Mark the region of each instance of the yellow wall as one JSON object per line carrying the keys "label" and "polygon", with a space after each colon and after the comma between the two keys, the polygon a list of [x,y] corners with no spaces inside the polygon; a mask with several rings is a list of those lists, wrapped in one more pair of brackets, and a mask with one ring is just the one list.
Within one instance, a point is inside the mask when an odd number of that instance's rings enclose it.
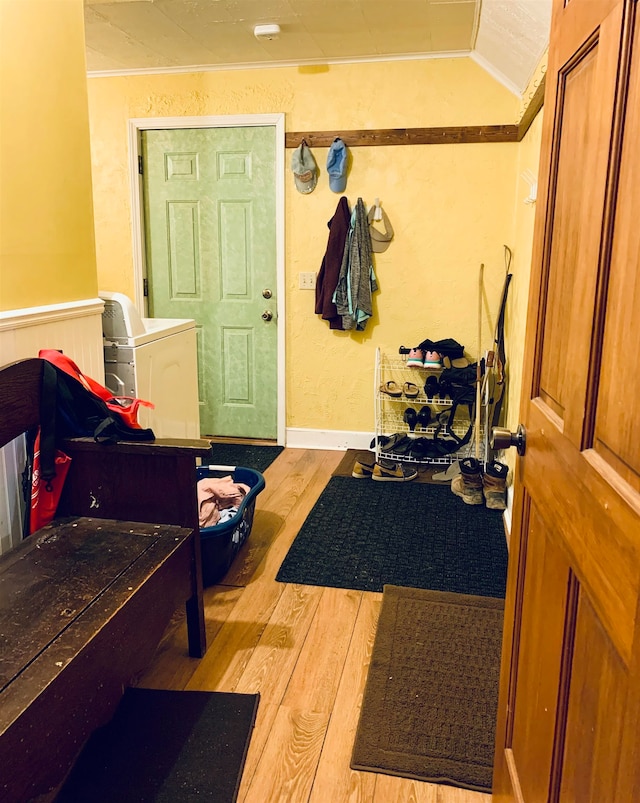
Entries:
{"label": "yellow wall", "polygon": [[97,294],[85,60],[83,6],[82,0],[0,0],[0,311],[93,297]]}
{"label": "yellow wall", "polygon": [[[291,151],[287,150],[286,211],[286,279],[287,427],[362,431],[373,430],[373,370],[376,345],[395,353],[400,345],[412,346],[426,338],[454,337],[475,356],[477,349],[478,274],[480,262],[485,262],[484,349],[491,345],[503,274],[502,245],[512,240],[517,144],[358,147],[351,150],[352,162],[346,193],[352,206],[360,196],[368,206],[379,196],[396,232],[388,252],[375,257],[380,291],[374,297],[374,317],[363,334],[333,332],[313,314],[314,293],[298,289],[298,272],[319,270],[327,241],[327,225],[340,197],[329,190],[326,175],[326,148],[313,149],[322,175],[311,196],[297,193],[289,167]],[[294,69],[290,68],[89,79],[89,94],[99,287],[134,294],[128,164],[127,121],[131,117],[187,116],[285,112],[288,131],[506,124],[514,123],[519,101],[469,59],[446,59]]]}
{"label": "yellow wall", "polygon": [[[537,178],[539,169],[540,153],[544,109],[537,115],[523,140],[518,145],[515,180],[516,184],[516,195],[514,211],[514,223],[513,258],[511,266],[512,277],[505,317],[505,341],[507,357],[507,392],[503,407],[502,424],[512,431],[516,431],[520,418],[521,392],[526,325],[534,230],[534,222],[537,205],[525,203],[532,189],[522,175],[527,171]],[[532,98],[546,71],[548,56],[545,52],[539,63],[523,96],[520,112],[520,117],[524,113],[526,101]],[[501,458],[513,469],[515,465],[516,453],[514,449],[508,449]]]}

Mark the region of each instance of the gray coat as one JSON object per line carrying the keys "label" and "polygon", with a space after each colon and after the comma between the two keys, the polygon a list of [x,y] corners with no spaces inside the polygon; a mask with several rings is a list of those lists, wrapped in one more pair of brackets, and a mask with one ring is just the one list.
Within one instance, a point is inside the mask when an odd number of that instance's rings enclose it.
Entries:
{"label": "gray coat", "polygon": [[345,330],[350,329],[364,330],[368,319],[372,316],[372,293],[378,289],[373,267],[370,234],[366,211],[362,198],[359,198],[352,214],[350,228],[345,245],[339,279],[333,298],[338,312],[342,317],[342,325]]}

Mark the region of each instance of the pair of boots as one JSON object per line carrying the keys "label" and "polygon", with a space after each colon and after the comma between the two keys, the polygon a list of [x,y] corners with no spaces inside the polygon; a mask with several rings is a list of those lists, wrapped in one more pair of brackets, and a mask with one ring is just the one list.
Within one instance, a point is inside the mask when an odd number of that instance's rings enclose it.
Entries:
{"label": "pair of boots", "polygon": [[460,461],[460,474],[453,478],[451,485],[452,492],[461,497],[466,504],[473,505],[480,505],[486,502],[486,507],[495,510],[506,510],[506,484],[508,469],[506,465],[495,460],[487,465],[483,474],[482,466],[476,458],[466,458]]}

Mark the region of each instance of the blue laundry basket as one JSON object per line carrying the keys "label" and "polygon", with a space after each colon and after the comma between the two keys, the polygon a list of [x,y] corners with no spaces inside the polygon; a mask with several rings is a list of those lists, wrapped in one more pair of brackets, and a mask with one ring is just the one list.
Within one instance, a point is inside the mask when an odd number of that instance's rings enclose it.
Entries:
{"label": "blue laundry basket", "polygon": [[265,479],[259,471],[244,467],[222,466],[208,466],[197,467],[197,480],[214,477],[221,477],[231,475],[235,483],[243,483],[251,488],[241,503],[236,515],[227,521],[210,527],[200,528],[203,582],[204,586],[214,585],[224,577],[242,545],[251,533],[257,496],[265,488]]}

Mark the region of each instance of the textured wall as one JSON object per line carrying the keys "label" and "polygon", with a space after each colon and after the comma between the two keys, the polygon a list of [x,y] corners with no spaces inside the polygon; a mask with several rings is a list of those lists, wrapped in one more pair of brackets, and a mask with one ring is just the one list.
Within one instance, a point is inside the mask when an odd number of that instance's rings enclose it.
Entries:
{"label": "textured wall", "polygon": [[[512,265],[511,269],[513,276],[510,287],[506,312],[505,331],[508,365],[508,389],[504,412],[504,425],[514,432],[519,422],[524,346],[530,277],[536,204],[527,204],[523,203],[530,193],[530,185],[521,176],[527,170],[537,177],[541,141],[543,112],[539,112],[526,136],[518,146],[517,177],[517,191],[515,211],[515,228]],[[504,454],[505,461],[514,467],[516,454],[513,448]]]}
{"label": "textured wall", "polygon": [[0,8],[0,126],[2,133],[0,148],[0,311],[93,297],[97,293],[85,63],[83,5],[81,0],[2,0]]}
{"label": "textured wall", "polygon": [[[425,338],[455,337],[475,356],[477,347],[478,269],[485,262],[483,349],[491,345],[503,274],[503,243],[513,243],[517,144],[354,147],[346,194],[352,207],[360,196],[368,207],[379,197],[395,229],[395,239],[386,253],[375,257],[380,291],[374,296],[374,316],[362,334],[333,332],[313,314],[314,292],[298,289],[298,272],[319,270],[327,241],[327,225],[340,197],[329,190],[325,168],[327,149],[313,149],[322,174],[312,195],[298,194],[289,169],[291,150],[286,153],[286,273],[287,427],[367,431],[373,430],[373,370],[376,345],[396,353],[399,345],[413,346]],[[507,124],[516,121],[518,100],[468,58],[329,66],[89,79],[89,94],[99,286],[133,295],[127,139],[127,120],[132,117],[180,116],[285,112],[287,131]]]}

